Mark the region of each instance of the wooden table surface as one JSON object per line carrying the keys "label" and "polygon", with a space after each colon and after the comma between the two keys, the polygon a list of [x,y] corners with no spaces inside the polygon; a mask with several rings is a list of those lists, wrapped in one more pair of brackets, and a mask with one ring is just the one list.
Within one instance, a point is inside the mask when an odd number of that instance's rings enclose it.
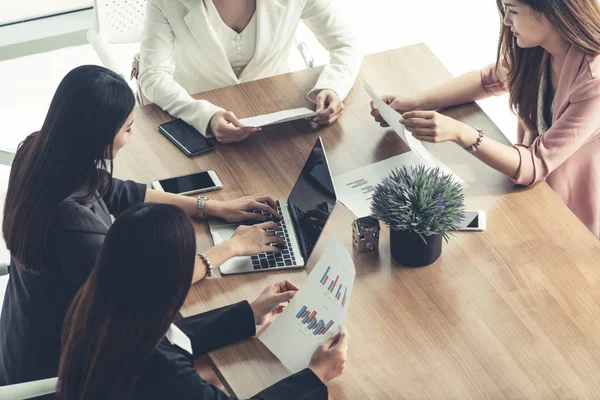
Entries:
{"label": "wooden table surface", "polygon": [[[354,216],[339,202],[305,270],[274,272],[212,278],[193,286],[181,314],[191,315],[246,299],[253,300],[267,284],[286,278],[301,284],[317,261],[330,234],[336,234],[353,255],[357,273],[347,324],[350,335],[349,357],[345,374],[328,385],[331,399],[387,399],[600,398],[600,243],[570,211],[544,182],[532,188],[519,188],[454,144],[424,145],[471,186],[465,193],[467,209],[486,210],[488,220],[486,232],[459,233],[444,245],[442,257],[431,266],[415,269],[400,266],[390,259],[388,228],[382,228],[379,252],[353,253],[350,226]],[[322,136],[334,176],[407,151],[405,146],[394,132],[376,125],[369,114],[369,98],[358,82],[345,101],[345,113],[335,125],[315,131],[308,126],[289,126],[269,128],[236,145],[217,145],[215,151],[189,159],[157,132],[157,125],[172,119],[154,105],[136,109],[136,133],[116,160],[115,175],[148,183],[152,180],[214,168],[226,187],[210,197],[228,199],[260,192],[279,198],[286,198],[316,138]],[[314,83],[321,69],[315,68],[195,95],[235,112],[240,118],[303,106],[312,107],[305,95]],[[421,44],[367,56],[360,74],[380,94],[412,94],[431,87],[452,77],[426,46]],[[210,353],[210,358],[229,389],[239,398],[246,398],[290,374],[256,338]],[[485,130],[487,136],[508,144],[507,140],[476,104],[470,104],[443,111],[448,115]],[[196,224],[199,250],[213,245],[205,224]]]}

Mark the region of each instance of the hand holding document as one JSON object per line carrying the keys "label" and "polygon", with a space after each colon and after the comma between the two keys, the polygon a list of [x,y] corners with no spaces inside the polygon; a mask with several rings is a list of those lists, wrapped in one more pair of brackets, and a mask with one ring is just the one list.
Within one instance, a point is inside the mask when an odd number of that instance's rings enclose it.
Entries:
{"label": "hand holding document", "polygon": [[319,113],[304,107],[300,108],[285,110],[268,114],[240,119],[240,121],[244,126],[257,127],[262,127],[296,120],[314,117]]}
{"label": "hand holding document", "polygon": [[419,140],[415,139],[409,131],[405,130],[404,126],[400,122],[402,116],[388,105],[377,95],[369,84],[363,81],[364,88],[371,98],[378,110],[381,116],[409,147],[413,152],[427,164],[434,167],[436,164],[431,155],[422,144]]}
{"label": "hand holding document", "polygon": [[326,249],[297,294],[277,318],[259,337],[266,347],[293,373],[297,372],[309,366],[312,355],[319,345],[339,333],[344,325],[346,320],[356,271],[351,256],[337,237],[331,235]]}

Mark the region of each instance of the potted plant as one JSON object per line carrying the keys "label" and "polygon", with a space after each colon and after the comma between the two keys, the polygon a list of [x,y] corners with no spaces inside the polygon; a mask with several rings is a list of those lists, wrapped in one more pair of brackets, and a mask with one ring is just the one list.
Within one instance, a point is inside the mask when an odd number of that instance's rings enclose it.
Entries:
{"label": "potted plant", "polygon": [[375,188],[371,208],[372,214],[390,226],[390,243],[391,255],[398,263],[408,266],[424,266],[435,262],[441,254],[443,237],[448,242],[450,232],[456,231],[464,217],[464,198],[461,185],[453,180],[451,175],[443,173],[439,167],[431,168],[420,165],[415,167],[396,169]]}

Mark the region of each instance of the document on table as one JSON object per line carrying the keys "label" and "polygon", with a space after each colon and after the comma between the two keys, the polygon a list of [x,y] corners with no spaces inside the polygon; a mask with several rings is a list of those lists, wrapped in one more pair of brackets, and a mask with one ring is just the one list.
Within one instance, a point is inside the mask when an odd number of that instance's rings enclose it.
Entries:
{"label": "document on table", "polygon": [[356,271],[350,254],[338,238],[332,235],[324,252],[299,291],[285,309],[259,337],[265,345],[288,369],[294,373],[308,367],[314,351],[320,344],[340,332],[345,323],[352,292]]}
{"label": "document on table", "polygon": [[261,127],[302,119],[309,118],[316,116],[318,112],[309,109],[305,107],[300,108],[285,110],[263,115],[262,115],[240,119],[240,121],[244,126]]}
{"label": "document on table", "polygon": [[[339,200],[352,212],[358,217],[362,217],[371,215],[371,209],[372,197],[376,186],[396,168],[400,169],[404,166],[408,167],[420,165],[424,165],[424,161],[413,152],[407,152],[370,165],[365,166],[334,177],[334,182]],[[445,174],[452,175],[455,181],[466,187],[468,186],[465,182],[434,156],[430,154],[435,166],[439,166]]]}

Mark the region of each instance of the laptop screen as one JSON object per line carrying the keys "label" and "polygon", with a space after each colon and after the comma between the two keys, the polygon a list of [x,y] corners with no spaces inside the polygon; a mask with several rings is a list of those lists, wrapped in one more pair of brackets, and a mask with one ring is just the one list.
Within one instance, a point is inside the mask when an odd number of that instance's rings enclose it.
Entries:
{"label": "laptop screen", "polygon": [[319,138],[311,151],[303,168],[288,198],[288,205],[305,263],[307,261],[336,203],[336,195],[329,167],[321,139]]}

